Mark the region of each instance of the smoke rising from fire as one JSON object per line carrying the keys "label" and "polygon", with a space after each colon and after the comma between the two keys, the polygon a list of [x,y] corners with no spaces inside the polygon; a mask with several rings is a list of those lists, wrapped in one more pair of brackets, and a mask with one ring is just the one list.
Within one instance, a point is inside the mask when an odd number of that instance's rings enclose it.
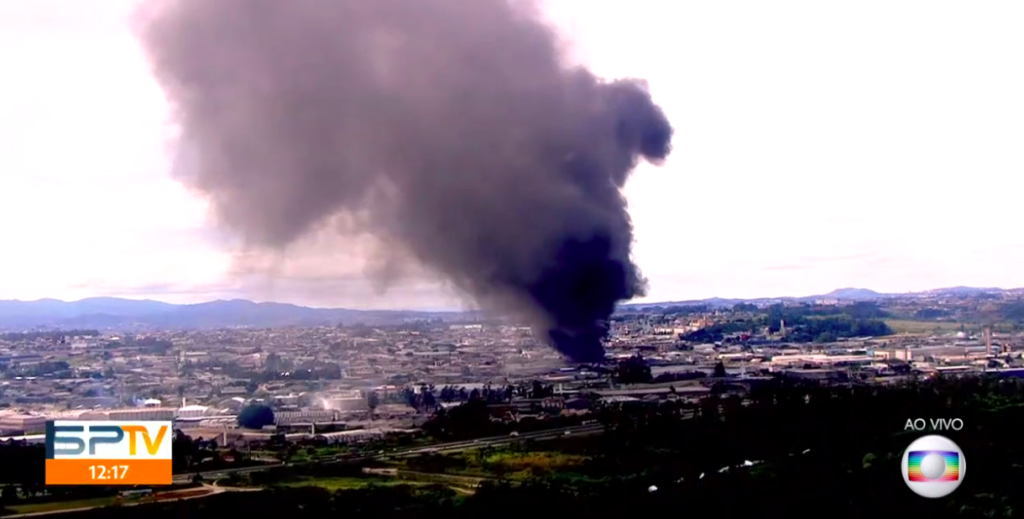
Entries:
{"label": "smoke rising from fire", "polygon": [[605,323],[617,302],[642,295],[646,283],[629,255],[634,234],[621,189],[640,159],[657,163],[669,155],[672,129],[661,109],[653,104],[644,82],[635,80],[604,81],[584,69],[563,65],[555,32],[541,21],[535,3],[501,0],[151,0],[139,12],[138,35],[169,100],[178,130],[176,175],[185,184],[209,197],[219,223],[240,237],[248,254],[279,251],[330,225],[340,251],[352,235],[369,233],[388,245],[383,254],[427,267],[486,308],[525,316],[562,353],[576,361],[601,360]]}

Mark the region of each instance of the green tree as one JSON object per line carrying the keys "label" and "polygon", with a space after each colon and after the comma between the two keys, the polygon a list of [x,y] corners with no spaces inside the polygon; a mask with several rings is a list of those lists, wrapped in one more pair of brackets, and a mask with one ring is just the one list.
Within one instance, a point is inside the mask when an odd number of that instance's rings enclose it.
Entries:
{"label": "green tree", "polygon": [[5,485],[0,493],[0,506],[5,505],[9,505],[15,503],[18,499],[18,493],[16,487],[13,485]]}
{"label": "green tree", "polygon": [[650,367],[646,361],[640,355],[636,355],[620,362],[614,372],[614,376],[618,383],[627,384],[644,383],[649,382],[653,379]]}

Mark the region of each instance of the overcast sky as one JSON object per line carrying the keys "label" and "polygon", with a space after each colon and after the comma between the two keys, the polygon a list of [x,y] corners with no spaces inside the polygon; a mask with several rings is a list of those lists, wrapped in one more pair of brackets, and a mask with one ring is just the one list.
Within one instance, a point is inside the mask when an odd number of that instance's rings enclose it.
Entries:
{"label": "overcast sky", "polygon": [[[1020,232],[1024,136],[1024,4],[1018,1],[864,0],[857,2],[777,1],[550,0],[549,13],[573,48],[573,57],[606,77],[644,76],[676,128],[675,151],[665,167],[642,167],[626,188],[637,236],[636,259],[652,284],[648,300],[817,294],[849,286],[896,292],[960,285],[1024,287],[1024,233]],[[444,308],[453,304],[447,293],[428,283],[403,282],[383,294],[357,276],[328,282],[242,281],[231,275],[231,253],[206,221],[206,204],[168,178],[165,103],[125,22],[130,0],[1,0],[0,21],[0,299],[77,298],[109,294],[189,303],[228,296],[326,306]]]}

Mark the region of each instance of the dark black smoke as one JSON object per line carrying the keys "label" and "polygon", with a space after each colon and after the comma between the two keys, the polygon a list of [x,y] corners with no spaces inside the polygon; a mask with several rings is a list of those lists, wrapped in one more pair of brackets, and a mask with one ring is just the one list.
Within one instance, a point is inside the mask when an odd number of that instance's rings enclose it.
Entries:
{"label": "dark black smoke", "polygon": [[669,154],[672,128],[640,80],[603,81],[586,70],[563,65],[556,35],[541,19],[532,3],[503,0],[152,0],[140,10],[139,36],[172,106],[180,130],[178,172],[180,180],[209,196],[221,223],[241,236],[249,251],[279,251],[342,215],[346,225],[337,229],[339,249],[353,232],[369,232],[395,245],[394,253],[429,267],[487,308],[524,314],[564,354],[577,361],[600,360],[607,319],[617,302],[643,294],[645,281],[631,260],[632,226],[621,189],[640,158],[659,163]]}

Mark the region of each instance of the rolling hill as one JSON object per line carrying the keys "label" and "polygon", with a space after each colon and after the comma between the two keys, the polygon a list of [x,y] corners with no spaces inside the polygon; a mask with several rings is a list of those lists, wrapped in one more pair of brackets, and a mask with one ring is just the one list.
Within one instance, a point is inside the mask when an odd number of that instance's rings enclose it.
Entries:
{"label": "rolling hill", "polygon": [[415,319],[429,319],[453,315],[436,312],[361,310],[313,308],[281,303],[257,303],[246,300],[220,300],[196,304],[178,305],[156,301],[113,298],[91,298],[78,301],[67,302],[51,299],[32,301],[0,300],[0,329],[11,330],[37,328],[90,329],[120,328],[199,329],[248,327],[313,326],[360,322],[367,324],[393,324]]}
{"label": "rolling hill", "polygon": [[[179,305],[152,300],[140,300],[106,297],[98,297],[69,302],[53,299],[43,299],[32,301],[0,300],[0,330],[55,329],[206,329],[240,327],[316,326],[360,323],[371,325],[397,324],[419,319],[439,319],[450,321],[468,318],[470,314],[461,312],[396,311],[382,310],[358,310],[339,308],[315,308],[272,302],[258,303],[243,299],[219,300],[196,304]],[[887,294],[861,288],[842,288],[825,294],[812,296],[745,299],[712,298],[708,299],[651,303],[635,303],[620,305],[624,309],[640,309],[657,306],[687,306],[704,305],[714,308],[729,307],[739,303],[767,304],[786,301],[809,302],[825,299],[848,301],[862,301],[901,297],[962,297],[994,292],[1021,293],[1021,289],[1008,290],[988,288],[953,287],[917,293]]]}

